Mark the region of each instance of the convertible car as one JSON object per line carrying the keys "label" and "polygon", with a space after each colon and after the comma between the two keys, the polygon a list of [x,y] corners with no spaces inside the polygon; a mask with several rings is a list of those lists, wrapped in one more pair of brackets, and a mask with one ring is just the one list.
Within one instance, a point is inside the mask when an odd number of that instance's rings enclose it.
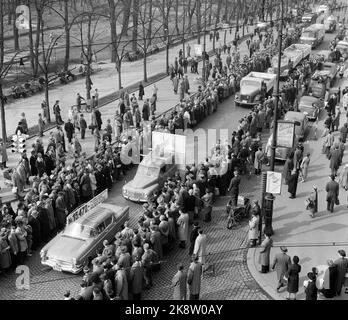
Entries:
{"label": "convertible car", "polygon": [[324,107],[324,100],[311,96],[302,96],[300,100],[298,108],[300,112],[302,112],[306,116],[309,121],[315,121],[319,118],[321,111]]}
{"label": "convertible car", "polygon": [[110,242],[123,225],[129,218],[129,207],[121,207],[110,204],[101,203],[75,220],[68,223],[64,230],[55,237],[47,244],[43,247],[40,253],[42,264],[51,267],[57,271],[64,271],[77,274],[82,270],[89,258],[96,256],[96,250],[103,248],[103,242],[105,239]]}

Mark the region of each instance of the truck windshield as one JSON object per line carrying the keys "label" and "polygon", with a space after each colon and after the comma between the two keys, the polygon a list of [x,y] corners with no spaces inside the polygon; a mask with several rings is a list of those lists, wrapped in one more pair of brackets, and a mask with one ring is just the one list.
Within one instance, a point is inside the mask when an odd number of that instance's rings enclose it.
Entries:
{"label": "truck windshield", "polygon": [[154,177],[157,177],[159,173],[159,168],[155,167],[148,167],[143,165],[139,165],[138,167],[137,174],[138,175]]}
{"label": "truck windshield", "polygon": [[85,226],[79,223],[73,222],[67,226],[63,233],[66,236],[75,238],[80,239],[87,239],[93,237],[95,232],[94,233],[94,229],[89,226]]}
{"label": "truck windshield", "polygon": [[248,80],[243,80],[242,85],[243,86],[259,87],[260,87],[260,83],[258,81]]}
{"label": "truck windshield", "polygon": [[311,31],[306,31],[302,33],[302,37],[305,38],[315,38],[315,32]]}

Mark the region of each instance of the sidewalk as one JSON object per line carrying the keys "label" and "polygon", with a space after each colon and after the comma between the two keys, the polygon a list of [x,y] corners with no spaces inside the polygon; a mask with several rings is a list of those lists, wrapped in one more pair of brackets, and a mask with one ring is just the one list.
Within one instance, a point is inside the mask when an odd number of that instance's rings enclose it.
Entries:
{"label": "sidewalk", "polygon": [[[41,110],[41,106],[42,96],[36,95],[24,100],[19,100],[12,104],[6,105],[7,127],[7,133],[14,132],[22,112],[26,114],[28,126],[36,124],[37,115]],[[75,101],[75,94],[79,92],[83,94],[84,79],[73,82],[66,86],[59,86],[50,91],[51,103],[56,99],[60,99],[61,112],[63,120],[66,121],[68,117],[68,109]],[[113,93],[118,86],[117,81],[118,76],[113,68],[113,64],[109,63],[100,65],[104,71],[99,72],[93,76],[92,80],[95,84],[94,88],[98,88],[100,97]],[[175,96],[169,76],[155,83],[158,88],[158,98],[156,115],[161,114],[179,103],[179,94]],[[123,70],[128,70],[124,75],[123,86],[126,87],[140,81],[139,70],[142,70],[142,61],[136,61],[134,62],[125,64]],[[165,59],[166,52],[161,52],[148,58],[148,77],[161,73],[165,67]],[[118,99],[104,106],[99,108],[102,115],[103,124],[101,128],[104,128],[108,119],[112,120],[118,105]],[[89,155],[94,152],[94,139],[89,130],[86,131],[86,140],[80,140],[82,147],[82,151]],[[201,75],[195,75],[189,72],[188,73],[190,84],[190,92],[194,93],[198,90],[197,78]],[[13,167],[17,165],[19,158],[19,154],[13,154],[10,149],[7,149],[9,159],[7,163],[8,167]],[[183,46],[179,45],[170,49],[169,61],[172,63],[179,50]],[[31,147],[38,137],[33,137],[26,141],[27,153],[29,158]],[[238,46],[242,56],[248,53],[245,40]],[[151,96],[153,91],[152,86],[145,88],[145,95],[144,99]],[[47,146],[48,139],[50,130],[45,133],[43,140],[44,146]],[[207,37],[207,52],[212,49],[212,42],[209,41],[209,34]],[[231,41],[234,36],[234,32],[230,35],[228,31],[227,36],[227,42]],[[85,113],[85,117],[88,125],[90,124],[90,113]],[[3,176],[0,179],[0,187],[5,191]],[[220,42],[216,42],[216,47],[223,42],[223,37],[220,36]],[[194,41],[189,41],[193,52]],[[202,62],[199,62],[199,72],[201,72]],[[228,53],[222,55],[223,62]],[[140,108],[142,107],[142,103],[140,103]],[[54,119],[54,115],[50,116]]]}
{"label": "sidewalk", "polygon": [[[305,144],[305,153],[310,152],[311,158],[307,182],[298,184],[296,199],[291,200],[287,191],[287,186],[282,186],[282,195],[277,195],[274,202],[273,221],[274,234],[273,239],[275,248],[271,249],[271,264],[276,253],[280,252],[279,246],[283,245],[288,247],[288,254],[291,258],[296,254],[300,259],[301,271],[297,299],[305,299],[303,281],[307,279],[307,274],[313,267],[326,264],[327,259],[336,260],[339,256],[337,250],[342,249],[347,250],[347,245],[341,247],[339,243],[348,243],[347,193],[341,188],[339,197],[340,205],[335,207],[333,215],[326,210],[326,194],[325,187],[330,175],[329,160],[321,153],[322,145],[322,138],[313,141],[312,132]],[[260,267],[258,261],[260,248],[251,248],[248,252],[247,261],[249,269],[255,279],[264,290],[275,300],[283,300],[287,295],[286,287],[281,288],[280,293],[276,292],[277,280],[276,271],[265,274],[259,273]],[[318,212],[314,218],[309,217],[309,212],[305,210],[305,200],[312,190],[314,184],[318,189]],[[318,137],[320,137],[323,130],[323,122],[326,116],[326,112],[324,112],[318,125]],[[348,300],[348,295],[343,293],[334,300]],[[340,120],[341,125],[347,120],[344,112]],[[339,171],[340,172],[347,161],[347,152]],[[339,84],[342,88],[348,83],[347,78]],[[338,140],[339,132],[335,132],[335,140]],[[327,244],[327,246],[319,246],[315,244]],[[281,172],[283,165],[276,170]],[[306,244],[313,246],[302,247]]]}

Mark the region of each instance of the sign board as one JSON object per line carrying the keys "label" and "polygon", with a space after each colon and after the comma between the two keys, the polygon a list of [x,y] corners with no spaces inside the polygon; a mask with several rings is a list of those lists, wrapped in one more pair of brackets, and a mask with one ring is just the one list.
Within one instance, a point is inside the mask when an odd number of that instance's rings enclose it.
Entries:
{"label": "sign board", "polygon": [[76,209],[67,216],[67,225],[75,221],[89,211],[95,207],[99,204],[105,201],[108,197],[108,191],[106,188],[105,190],[86,203],[82,205]]}
{"label": "sign board", "polygon": [[267,171],[266,190],[267,193],[277,194],[281,194],[282,174],[280,173],[271,171]]}
{"label": "sign board", "polygon": [[195,44],[194,47],[194,52],[195,56],[202,56],[203,49],[201,44]]}
{"label": "sign board", "polygon": [[282,121],[278,121],[277,126],[277,135],[276,137],[277,147],[293,148],[294,141],[295,127],[295,123],[291,122]]}
{"label": "sign board", "polygon": [[167,157],[175,153],[175,163],[178,165],[185,165],[186,145],[186,136],[182,135],[154,131],[152,134],[152,149],[155,155],[162,157]]}

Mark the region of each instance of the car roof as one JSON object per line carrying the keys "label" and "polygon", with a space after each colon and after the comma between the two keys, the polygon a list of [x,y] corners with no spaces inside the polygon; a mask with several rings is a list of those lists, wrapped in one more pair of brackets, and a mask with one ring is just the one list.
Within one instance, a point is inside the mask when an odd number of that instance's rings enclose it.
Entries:
{"label": "car roof", "polygon": [[86,213],[81,217],[74,222],[85,226],[94,227],[98,225],[107,218],[115,213],[121,213],[123,210],[123,208],[115,205],[101,203]]}
{"label": "car roof", "polygon": [[140,164],[145,166],[159,168],[166,164],[171,164],[169,163],[173,162],[172,156],[165,157],[161,157],[154,155],[151,154],[153,153],[148,153],[150,154],[146,155]]}
{"label": "car roof", "polygon": [[305,115],[303,113],[294,111],[288,111],[285,115],[284,120],[291,121],[299,121],[301,122],[305,117]]}
{"label": "car roof", "polygon": [[310,96],[302,96],[300,100],[300,104],[302,102],[307,102],[312,103],[317,101],[318,99],[316,97]]}

